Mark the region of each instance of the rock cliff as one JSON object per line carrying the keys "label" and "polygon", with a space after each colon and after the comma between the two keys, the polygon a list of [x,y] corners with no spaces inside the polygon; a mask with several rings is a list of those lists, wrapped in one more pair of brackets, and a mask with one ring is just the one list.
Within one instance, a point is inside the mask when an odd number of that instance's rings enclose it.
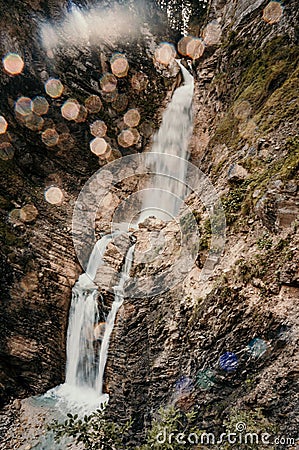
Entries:
{"label": "rock cliff", "polygon": [[[298,9],[295,0],[284,1],[281,17],[276,18],[277,11],[266,10],[269,1],[211,0],[203,17],[192,17],[191,31],[205,34],[209,28],[217,34],[221,30],[221,40],[207,46],[202,57],[192,63],[195,82],[194,113],[194,130],[190,145],[190,161],[207,175],[217,190],[226,214],[226,244],[221,257],[210,258],[212,275],[206,280],[201,280],[201,272],[208,254],[212,235],[208,212],[197,195],[190,195],[186,202],[199,227],[198,257],[183,281],[170,290],[151,297],[127,298],[119,312],[110,347],[104,387],[110,395],[110,415],[119,422],[132,416],[137,436],[150,424],[154,413],[162,405],[176,404],[184,411],[197,409],[199,428],[221,434],[224,424],[231,430],[240,421],[250,424],[252,413],[258,412],[263,424],[271,424],[279,435],[295,437],[298,426],[298,398],[296,392],[298,373],[298,216],[299,202],[298,179]],[[176,83],[176,72],[168,79],[156,70],[147,56],[153,41],[176,39],[175,31],[145,31],[138,50],[124,45],[119,51],[130,52],[130,84],[120,81],[118,106],[93,83],[107,69],[112,52],[105,47],[99,55],[72,49],[65,54],[60,49],[56,56],[55,65],[46,58],[31,30],[37,19],[62,19],[64,5],[61,1],[29,2],[3,6],[1,52],[5,54],[12,49],[25,57],[27,70],[19,78],[1,74],[1,113],[9,122],[9,134],[1,135],[1,148],[5,150],[0,166],[2,174],[0,198],[2,219],[1,231],[2,301],[0,384],[4,402],[42,392],[63,381],[67,317],[72,287],[81,270],[72,245],[71,218],[74,202],[87,179],[104,163],[89,150],[89,124],[98,119],[105,121],[109,127],[108,140],[113,150],[112,159],[149,148],[153,131],[158,125],[165,100]],[[14,101],[21,96],[33,97],[42,93],[47,76],[59,77],[67,87],[67,95],[61,100],[48,99],[52,108],[39,133],[21,124],[13,110]],[[153,232],[157,239],[162,235],[158,257],[150,265],[135,264],[132,273],[137,277],[158,274],[176,262],[177,247],[163,249],[166,232],[175,233],[174,226],[149,221],[135,233],[138,247],[145,249]],[[87,121],[61,123],[60,108],[67,97],[75,97],[82,105],[87,96],[100,94],[105,107],[103,112],[89,115]],[[118,136],[124,128],[123,115],[127,108],[137,108],[141,111],[140,140],[130,148],[119,145]],[[117,186],[97,218],[98,233],[109,228],[109,216],[122,198],[136,189],[140,181],[132,178],[123,187]],[[51,186],[59,187],[63,195],[62,203],[54,205],[45,201],[44,191]],[[50,148],[41,139],[41,132],[54,127],[60,137],[56,145]],[[218,358],[232,352],[239,362],[236,370],[222,368]],[[180,377],[190,377],[193,388],[177,388]],[[111,303],[111,294],[103,293],[105,302]],[[114,255],[114,249],[110,247],[105,259]],[[119,258],[111,263],[119,267],[123,261]],[[27,205],[28,219],[26,215],[19,212]],[[154,16],[162,21],[163,15]]]}

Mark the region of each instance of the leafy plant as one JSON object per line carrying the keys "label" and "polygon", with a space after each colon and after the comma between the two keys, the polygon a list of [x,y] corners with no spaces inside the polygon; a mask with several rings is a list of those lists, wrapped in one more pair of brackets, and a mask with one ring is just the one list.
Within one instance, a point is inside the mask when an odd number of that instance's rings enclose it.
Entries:
{"label": "leafy plant", "polygon": [[196,412],[193,411],[185,413],[174,407],[169,407],[167,408],[160,408],[157,415],[153,420],[151,428],[147,431],[146,442],[143,446],[136,448],[139,450],[148,450],[152,449],[163,450],[191,449],[195,448],[194,444],[189,442],[188,438],[193,432],[197,437],[203,432],[196,428],[195,423]]}
{"label": "leafy plant", "polygon": [[118,450],[126,448],[125,442],[128,437],[128,433],[132,425],[131,421],[127,421],[124,425],[117,424],[105,417],[105,410],[98,410],[88,416],[86,414],[83,418],[79,418],[78,415],[67,414],[68,419],[64,423],[60,423],[56,420],[51,424],[49,426],[49,430],[55,432],[55,440],[59,440],[65,436],[74,438],[77,444],[82,443],[87,450]]}

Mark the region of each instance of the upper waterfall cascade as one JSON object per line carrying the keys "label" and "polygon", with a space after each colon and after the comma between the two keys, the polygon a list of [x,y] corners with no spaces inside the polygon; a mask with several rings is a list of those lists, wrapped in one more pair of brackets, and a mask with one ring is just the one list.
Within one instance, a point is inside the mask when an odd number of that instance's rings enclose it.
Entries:
{"label": "upper waterfall cascade", "polygon": [[[184,83],[174,91],[172,99],[163,115],[161,127],[155,137],[153,145],[150,153],[155,154],[154,164],[150,164],[151,180],[150,179],[151,188],[144,191],[142,206],[142,211],[138,222],[142,222],[146,217],[153,216],[165,221],[170,220],[178,214],[181,204],[187,193],[185,184],[177,179],[184,180],[186,167],[185,161],[188,159],[188,145],[192,130],[192,103],[194,91],[194,78],[184,66],[178,61],[180,67],[184,78]],[[159,158],[159,154],[168,154],[178,157],[173,164],[173,159],[166,164],[164,158]]]}

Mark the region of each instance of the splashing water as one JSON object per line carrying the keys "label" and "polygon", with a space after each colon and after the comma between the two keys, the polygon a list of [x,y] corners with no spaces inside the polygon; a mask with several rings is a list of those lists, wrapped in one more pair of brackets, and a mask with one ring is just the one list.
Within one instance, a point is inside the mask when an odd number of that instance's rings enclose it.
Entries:
{"label": "splashing water", "polygon": [[[151,153],[155,153],[155,163],[148,168],[153,174],[150,180],[151,188],[144,190],[143,197],[142,210],[139,220],[141,222],[146,218],[150,216],[155,216],[162,220],[169,220],[177,215],[182,202],[186,195],[186,189],[185,184],[178,181],[178,178],[183,179],[185,175],[185,162],[188,158],[188,145],[192,130],[192,102],[194,90],[194,80],[192,76],[182,64],[178,62],[183,74],[184,80],[183,85],[176,89],[173,95],[172,100],[168,106],[163,116],[161,128],[155,137]],[[179,157],[175,165],[172,163],[164,164],[165,158],[159,158],[159,154],[169,154]]]}

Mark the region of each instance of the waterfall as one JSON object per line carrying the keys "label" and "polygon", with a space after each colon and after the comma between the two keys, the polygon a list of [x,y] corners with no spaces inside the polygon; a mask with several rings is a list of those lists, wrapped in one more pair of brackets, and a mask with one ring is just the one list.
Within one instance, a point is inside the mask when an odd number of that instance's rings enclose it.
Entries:
{"label": "waterfall", "polygon": [[111,334],[113,330],[115,321],[116,315],[119,309],[123,303],[125,294],[124,289],[125,282],[130,278],[129,275],[132,264],[134,252],[134,245],[129,248],[127,253],[123,269],[120,278],[119,284],[114,288],[115,298],[111,308],[111,310],[107,318],[106,323],[105,331],[101,347],[100,355],[100,359],[99,372],[97,382],[97,389],[102,395],[103,387],[103,380],[105,368],[107,360],[109,343]]}
{"label": "waterfall", "polygon": [[[129,278],[134,252],[134,245],[130,247],[127,253],[120,277],[118,285],[114,287],[114,299],[111,309],[105,322],[105,329],[100,346],[96,334],[95,329],[100,319],[98,304],[98,291],[94,280],[99,267],[104,263],[103,258],[107,245],[121,231],[117,231],[112,234],[105,236],[96,243],[90,256],[86,272],[80,276],[73,289],[67,336],[67,350],[66,379],[64,384],[49,391],[45,396],[57,398],[63,405],[62,410],[75,410],[84,414],[99,408],[101,403],[106,403],[110,397],[103,393],[103,383],[110,339],[114,326],[117,313],[124,301],[125,295],[125,283]],[[194,80],[191,74],[179,62],[185,82],[174,93],[172,99],[163,116],[161,128],[155,137],[151,152],[154,156],[154,163],[149,168],[153,174],[150,188],[145,190],[139,222],[152,215],[165,220],[169,220],[178,214],[180,206],[186,195],[186,188],[184,183],[178,181],[177,177],[184,180],[185,170],[185,162],[188,157],[188,144],[192,129],[192,116],[191,112],[194,87]],[[165,158],[159,158],[160,154],[177,156],[175,165],[170,162],[164,165]]]}
{"label": "waterfall", "polygon": [[[170,220],[178,214],[180,206],[186,195],[186,186],[176,178],[184,179],[185,175],[186,166],[185,162],[188,158],[188,147],[189,141],[192,131],[192,103],[194,91],[194,79],[187,69],[178,61],[180,67],[184,78],[184,84],[176,89],[174,93],[171,101],[163,115],[161,127],[155,137],[151,152],[155,154],[154,164],[149,164],[149,170],[151,174],[150,181],[150,188],[144,190],[143,194],[142,211],[138,222],[142,222],[146,217],[153,216],[163,220]],[[159,158],[159,154],[168,154],[179,157],[177,160],[164,164],[166,158]]]}
{"label": "waterfall", "polygon": [[112,239],[112,235],[107,235],[96,243],[90,256],[86,272],[80,276],[72,291],[72,298],[69,316],[69,322],[67,336],[67,352],[66,375],[66,383],[73,386],[85,386],[91,388],[95,388],[96,371],[96,354],[94,334],[94,327],[99,321],[98,298],[97,286],[93,282],[98,268],[103,262],[102,258],[108,244]]}

